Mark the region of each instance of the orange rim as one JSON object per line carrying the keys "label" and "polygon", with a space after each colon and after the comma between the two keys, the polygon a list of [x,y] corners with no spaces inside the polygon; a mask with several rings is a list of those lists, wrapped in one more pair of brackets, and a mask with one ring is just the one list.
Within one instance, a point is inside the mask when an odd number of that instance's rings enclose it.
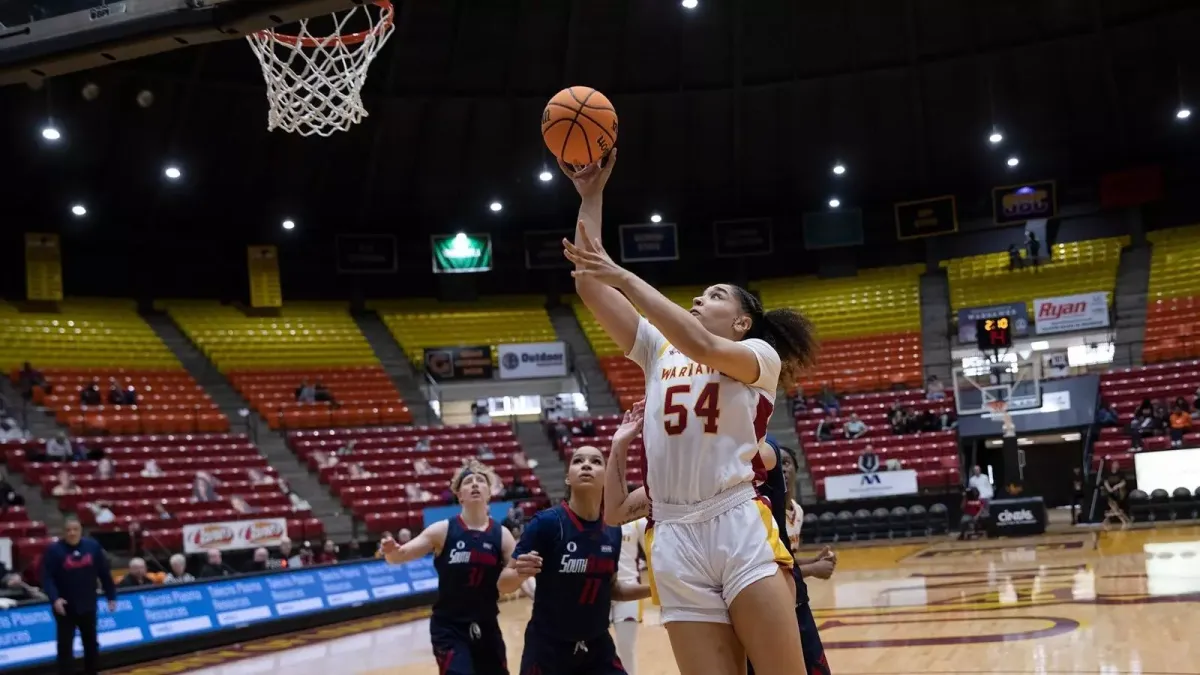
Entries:
{"label": "orange rim", "polygon": [[389,28],[394,23],[394,8],[390,0],[372,0],[372,4],[378,6],[381,10],[380,22],[371,29],[350,34],[329,36],[322,38],[304,37],[279,33],[267,30],[256,31],[256,35],[267,38],[280,43],[307,48],[316,48],[335,43],[340,43],[349,45],[362,43],[370,36],[380,34]]}

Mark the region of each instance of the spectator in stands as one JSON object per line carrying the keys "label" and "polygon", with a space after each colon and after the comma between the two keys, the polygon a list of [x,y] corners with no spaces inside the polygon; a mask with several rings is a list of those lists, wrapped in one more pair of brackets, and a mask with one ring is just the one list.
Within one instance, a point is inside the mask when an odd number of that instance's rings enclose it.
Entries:
{"label": "spectator in stands", "polygon": [[26,361],[23,365],[18,378],[22,396],[27,400],[34,399],[34,388],[41,388],[45,393],[49,393],[50,388],[42,373],[31,366],[30,362]]}
{"label": "spectator in stands", "polygon": [[1170,443],[1172,448],[1182,448],[1184,435],[1191,431],[1192,422],[1190,414],[1176,403],[1171,414],[1169,420],[1170,432]]}
{"label": "spectator in stands", "polygon": [[253,485],[260,486],[271,485],[275,483],[274,477],[261,470],[254,468],[247,469],[247,477]]}
{"label": "spectator in stands", "polygon": [[396,537],[396,541],[402,545],[412,540],[412,535],[411,531],[407,528],[401,528],[398,532]]}
{"label": "spectator in stands", "polygon": [[844,436],[848,439],[856,439],[865,435],[869,430],[867,426],[855,413],[851,413],[850,417],[843,427]]}
{"label": "spectator in stands", "polygon": [[510,500],[528,499],[532,496],[529,488],[523,484],[520,475],[515,475],[512,482],[506,490],[505,499]]}
{"label": "spectator in stands", "polygon": [[352,439],[337,450],[337,456],[342,457],[350,456],[353,452],[356,444],[356,440]]}
{"label": "spectator in stands", "polygon": [[23,496],[17,493],[8,479],[6,472],[0,468],[0,512],[12,506],[24,506],[25,500]]}
{"label": "spectator in stands", "polygon": [[817,400],[818,406],[827,413],[831,413],[835,417],[840,416],[840,405],[837,396],[828,384],[824,384]]}
{"label": "spectator in stands", "polygon": [[590,419],[580,420],[575,431],[575,435],[581,437],[592,438],[596,436],[596,431],[594,421]]}
{"label": "spectator in stands", "polygon": [[1025,246],[1029,260],[1034,267],[1038,267],[1040,250],[1040,243],[1032,230],[1025,231]]}
{"label": "spectator in stands", "polygon": [[235,495],[230,498],[230,506],[238,515],[251,515],[259,512],[259,509],[249,504],[242,496]]}
{"label": "spectator in stands", "polygon": [[261,547],[254,550],[252,559],[245,564],[242,569],[242,573],[254,573],[267,571],[269,562],[269,553],[267,549]]}
{"label": "spectator in stands", "polygon": [[366,479],[373,478],[374,474],[366,470],[361,463],[353,463],[348,466],[348,477],[351,479]]}
{"label": "spectator in stands", "polygon": [[202,579],[229,576],[235,574],[234,570],[224,563],[221,551],[217,549],[208,549],[206,556],[206,564],[201,568],[198,578]]}
{"label": "spectator in stands", "polygon": [[830,441],[833,440],[833,426],[835,421],[835,417],[833,411],[827,411],[825,416],[819,421],[814,433],[818,442]]}
{"label": "spectator in stands", "polygon": [[908,433],[910,429],[912,418],[911,412],[897,401],[894,403],[889,415],[889,422],[892,428],[893,433],[897,435]]}
{"label": "spectator in stands", "polygon": [[65,469],[61,469],[57,475],[57,482],[51,492],[53,496],[58,497],[69,495],[76,495],[81,493],[81,488],[77,485],[69,471]]}
{"label": "spectator in stands", "polygon": [[315,388],[305,379],[295,391],[295,400],[300,403],[311,403],[315,402]]}
{"label": "spectator in stands", "polygon": [[216,501],[220,498],[216,490],[218,483],[216,478],[204,471],[200,471],[195,474],[192,492],[192,501],[198,503]]}
{"label": "spectator in stands", "polygon": [[93,380],[91,384],[81,390],[80,395],[80,401],[82,405],[102,405],[102,399],[98,382]]}
{"label": "spectator in stands", "polygon": [[968,480],[968,487],[975,490],[978,497],[985,509],[994,496],[994,490],[990,479],[988,475],[983,473],[979,465],[972,466],[971,475]]}
{"label": "spectator in stands", "polygon": [[946,399],[945,387],[944,383],[939,380],[936,375],[930,375],[926,384],[926,396],[928,400],[940,401]]}
{"label": "spectator in stands", "polygon": [[984,510],[984,503],[980,497],[980,492],[973,487],[969,487],[965,492],[962,505],[962,515],[958,539],[963,540],[980,535],[978,526]]}
{"label": "spectator in stands", "polygon": [[21,575],[10,571],[4,564],[0,562],[0,609],[7,609],[21,603],[43,602],[47,600],[46,596],[41,590],[25,581]]}
{"label": "spectator in stands", "polygon": [[491,422],[488,405],[486,399],[480,399],[471,404],[471,413],[474,424],[490,424]]}
{"label": "spectator in stands", "polygon": [[80,521],[72,517],[66,520],[62,537],[49,545],[43,555],[42,566],[42,581],[45,592],[52,604],[57,628],[57,648],[58,670],[60,674],[72,673],[74,657],[73,644],[77,629],[83,646],[85,674],[99,673],[98,657],[96,588],[98,583],[102,585],[107,601],[107,608],[110,613],[115,612],[117,607],[116,587],[112,579],[107,555],[102,547],[92,538],[84,537]]}
{"label": "spectator in stands", "polygon": [[111,479],[115,477],[115,466],[112,460],[105,457],[98,462],[96,476],[98,479],[107,480]]}
{"label": "spectator in stands", "polygon": [[[267,562],[268,569],[280,569],[287,568],[292,565],[293,560],[299,556],[294,556],[292,550],[292,543],[290,538],[284,537],[280,540],[277,556],[272,556]],[[295,562],[300,562],[296,559]]]}
{"label": "spectator in stands", "polygon": [[428,460],[424,458],[417,458],[413,464],[413,469],[417,476],[424,476],[436,473],[436,471]]}
{"label": "spectator in stands", "polygon": [[136,405],[138,401],[138,394],[136,388],[130,385],[125,388],[123,395],[123,405]]}
{"label": "spectator in stands", "polygon": [[405,484],[405,494],[407,499],[411,502],[427,502],[433,500],[433,495],[428,491],[421,488],[418,484],[412,483]]}
{"label": "spectator in stands", "polygon": [[26,438],[26,433],[20,426],[17,420],[6,413],[0,420],[0,441],[19,440]]}
{"label": "spectator in stands", "polygon": [[323,451],[313,451],[312,456],[317,463],[319,469],[331,468],[338,465],[339,461],[336,455],[332,455]]}
{"label": "spectator in stands", "polygon": [[117,585],[120,588],[127,588],[154,585],[154,583],[147,575],[147,566],[145,560],[139,557],[135,557],[130,560],[127,573]]}
{"label": "spectator in stands", "polygon": [[73,457],[73,451],[72,444],[64,432],[59,432],[56,436],[47,441],[45,448],[45,456],[48,461],[70,461]]}
{"label": "spectator in stands", "polygon": [[110,379],[109,388],[107,394],[107,401],[109,405],[123,405],[125,402],[125,397],[124,392],[120,385],[114,379]]}
{"label": "spectator in stands", "polygon": [[1159,427],[1157,419],[1153,414],[1147,414],[1147,410],[1153,410],[1148,406],[1139,408],[1129,426],[1131,442],[1131,448],[1135,450],[1142,450],[1142,439],[1147,436],[1153,436],[1158,431]]}
{"label": "spectator in stands", "polygon": [[164,580],[164,584],[184,583],[191,582],[195,580],[194,576],[187,572],[186,567],[186,558],[181,554],[175,554],[170,557],[169,564],[170,570]]}
{"label": "spectator in stands", "polygon": [[1101,401],[1097,414],[1096,421],[1101,426],[1119,426],[1119,416],[1113,404]]}
{"label": "spectator in stands", "polygon": [[944,410],[938,417],[938,428],[943,431],[952,430],[957,427],[957,421],[956,416],[951,410]]}
{"label": "spectator in stands", "polygon": [[338,548],[335,542],[331,539],[326,539],[323,545],[322,551],[316,555],[314,563],[318,564],[333,564],[338,562]]}
{"label": "spectator in stands", "polygon": [[144,464],[143,468],[140,475],[145,478],[157,478],[162,477],[164,473],[154,459],[147,459]]}
{"label": "spectator in stands", "polygon": [[415,450],[421,452],[430,452],[432,447],[432,437],[426,436],[417,441],[415,445]]}
{"label": "spectator in stands", "polygon": [[289,559],[289,567],[308,567],[315,564],[316,558],[312,545],[309,541],[304,541],[301,546],[298,554]]}
{"label": "spectator in stands", "polygon": [[299,495],[290,489],[290,485],[285,479],[280,478],[277,483],[280,489],[289,499],[293,511],[307,511],[311,510],[310,504]]}
{"label": "spectator in stands", "polygon": [[1109,467],[1109,471],[1102,483],[1102,489],[1108,505],[1108,509],[1105,515],[1105,526],[1110,517],[1116,517],[1124,526],[1129,523],[1125,508],[1125,502],[1127,494],[1127,485],[1124,477],[1120,470],[1120,466],[1118,460],[1111,460]]}
{"label": "spectator in stands", "polygon": [[336,402],[332,394],[326,386],[322,382],[318,381],[315,385],[314,390],[314,400],[318,402],[326,402],[332,404],[336,403]]}
{"label": "spectator in stands", "polygon": [[1009,258],[1010,271],[1012,271],[1023,268],[1024,264],[1019,249],[1016,244],[1009,244],[1007,251]]}
{"label": "spectator in stands", "polygon": [[108,503],[103,501],[87,502],[85,506],[93,515],[95,522],[99,525],[107,525],[115,522],[116,518]]}
{"label": "spectator in stands", "polygon": [[479,444],[476,449],[477,457],[481,460],[486,461],[495,460],[495,454],[488,444]]}

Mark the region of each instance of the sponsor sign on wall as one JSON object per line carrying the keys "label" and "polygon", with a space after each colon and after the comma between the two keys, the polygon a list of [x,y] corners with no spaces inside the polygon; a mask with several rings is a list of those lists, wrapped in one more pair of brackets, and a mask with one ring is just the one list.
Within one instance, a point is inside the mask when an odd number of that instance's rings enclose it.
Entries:
{"label": "sponsor sign on wall", "polygon": [[913,494],[918,493],[917,472],[913,470],[900,470],[832,476],[825,477],[825,498],[830,501],[850,500]]}
{"label": "sponsor sign on wall", "polygon": [[486,345],[474,346],[428,348],[423,351],[426,372],[437,381],[466,380],[492,380],[493,372],[491,347]]}
{"label": "sponsor sign on wall", "polygon": [[1108,327],[1110,323],[1106,292],[1094,292],[1084,294],[1037,299],[1034,300],[1035,322],[1035,330],[1038,335]]}
{"label": "sponsor sign on wall", "polygon": [[1026,536],[1039,535],[1045,532],[1047,515],[1044,500],[1040,497],[1031,497],[1027,498],[1014,498],[996,499],[989,502],[988,509],[989,515],[986,526],[990,536]]}
{"label": "sponsor sign on wall", "polygon": [[531,343],[503,344],[498,347],[500,370],[500,378],[505,379],[521,379],[551,377],[562,377],[568,374],[566,348],[564,342],[549,342],[547,343]]}
{"label": "sponsor sign on wall", "polygon": [[183,530],[184,552],[189,554],[206,551],[210,549],[227,550],[236,550],[278,546],[281,540],[287,536],[287,522],[285,518],[264,518],[252,520],[215,522],[211,523],[184,525]]}

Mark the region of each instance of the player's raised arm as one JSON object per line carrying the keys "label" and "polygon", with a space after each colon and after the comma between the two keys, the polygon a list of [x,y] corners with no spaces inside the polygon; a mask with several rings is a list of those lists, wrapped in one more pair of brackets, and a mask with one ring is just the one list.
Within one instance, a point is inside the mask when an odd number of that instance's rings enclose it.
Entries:
{"label": "player's raised arm", "polygon": [[[628,353],[633,346],[636,336],[639,316],[633,305],[617,289],[586,279],[576,279],[576,291],[604,330],[624,352]],[[575,186],[581,197],[576,238],[576,245],[580,244],[580,238],[597,239],[602,237],[603,190],[616,163],[617,153],[615,147],[605,159],[577,171],[560,161],[560,167]]]}
{"label": "player's raised arm", "polygon": [[631,493],[628,489],[627,477],[628,449],[632,442],[641,432],[644,422],[644,400],[636,403],[631,410],[625,412],[621,425],[614,434],[604,486],[604,515],[605,523],[610,526],[619,526],[648,515],[650,511],[650,502],[644,488],[638,488]]}
{"label": "player's raised arm", "polygon": [[648,584],[632,582],[620,582],[615,575],[612,580],[611,592],[613,601],[624,602],[635,601],[651,597],[651,590]]}
{"label": "player's raised arm", "polygon": [[425,529],[410,541],[402,545],[397,542],[388,535],[381,543],[381,547],[385,560],[390,564],[400,564],[420,558],[430,554],[440,552],[445,542],[448,529],[448,522],[443,520],[436,523]]}
{"label": "player's raised arm", "polygon": [[[539,519],[535,516],[534,520],[528,524],[519,544],[505,527],[502,533],[501,554],[507,565],[501,572],[497,585],[501,594],[513,593],[518,590],[523,582],[541,571],[543,560],[534,548],[540,533]],[[518,546],[523,547],[519,551]]]}

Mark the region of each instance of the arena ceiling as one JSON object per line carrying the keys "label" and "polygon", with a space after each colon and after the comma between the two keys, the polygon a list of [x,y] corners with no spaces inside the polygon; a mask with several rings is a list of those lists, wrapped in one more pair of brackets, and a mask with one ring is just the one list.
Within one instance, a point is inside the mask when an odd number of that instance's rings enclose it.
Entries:
{"label": "arena ceiling", "polygon": [[[990,186],[1050,177],[1085,191],[1102,171],[1148,161],[1187,162],[1195,156],[1196,126],[1173,116],[1180,103],[1200,106],[1200,57],[1193,45],[1200,28],[1200,5],[1186,0],[703,0],[690,12],[671,0],[428,0],[402,4],[396,33],[370,71],[365,93],[371,117],[350,132],[322,140],[267,132],[263,75],[244,40],[213,43],[52,79],[38,90],[19,84],[0,89],[0,141],[8,167],[0,186],[10,230],[94,228],[148,252],[175,242],[214,238],[267,241],[282,236],[278,223],[291,216],[310,247],[326,246],[317,233],[372,232],[516,231],[570,226],[576,201],[566,180],[538,181],[550,158],[540,140],[537,121],[544,102],[563,85],[586,84],[609,94],[621,118],[620,161],[606,203],[611,222],[642,222],[654,211],[690,230],[706,232],[712,219],[768,215],[785,222],[825,207],[830,195],[883,215],[868,221],[868,242],[890,243],[890,202],[955,193],[962,218],[987,212]],[[38,133],[50,116],[62,130],[62,141],[48,145]],[[77,200],[89,204],[86,226],[68,212]],[[79,93],[88,82],[100,85],[100,97],[88,102]],[[135,100],[142,90],[154,92],[154,105],[142,109]],[[163,180],[168,162],[181,167],[181,181]],[[998,147],[986,142],[994,126],[1005,135]],[[505,204],[499,215],[487,210],[493,199]],[[837,161],[848,168],[839,178],[830,171]],[[1004,163],[1013,154],[1021,159],[1015,170]]]}

